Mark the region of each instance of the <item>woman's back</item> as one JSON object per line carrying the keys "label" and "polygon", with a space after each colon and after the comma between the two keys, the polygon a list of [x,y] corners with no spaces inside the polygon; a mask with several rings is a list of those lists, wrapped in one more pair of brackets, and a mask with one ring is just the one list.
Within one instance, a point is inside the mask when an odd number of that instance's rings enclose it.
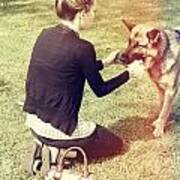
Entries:
{"label": "woman's back", "polygon": [[[92,45],[86,41],[80,39],[78,35],[73,31],[62,25],[57,25],[59,26],[49,28],[42,31],[37,40],[34,46],[29,68],[26,85],[27,94],[24,109],[30,113],[34,113],[38,115],[42,120],[46,122],[50,122],[56,127],[67,133],[67,128],[71,133],[76,125],[84,87],[85,77],[82,71],[81,62],[85,60],[81,55],[84,54],[83,48],[85,48]],[[64,124],[65,124],[65,127],[59,127]],[[61,122],[66,120],[66,123]],[[72,128],[68,127],[72,125]],[[92,54],[94,53],[92,50]]]}

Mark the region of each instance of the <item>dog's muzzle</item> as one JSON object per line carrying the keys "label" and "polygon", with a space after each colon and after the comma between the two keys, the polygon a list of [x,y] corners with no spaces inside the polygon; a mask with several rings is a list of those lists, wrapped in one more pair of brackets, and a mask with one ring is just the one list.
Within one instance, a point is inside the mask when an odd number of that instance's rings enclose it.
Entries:
{"label": "dog's muzzle", "polygon": [[126,53],[123,53],[119,52],[116,57],[116,60],[115,61],[120,64],[124,66],[126,66],[132,62],[133,60],[130,59]]}

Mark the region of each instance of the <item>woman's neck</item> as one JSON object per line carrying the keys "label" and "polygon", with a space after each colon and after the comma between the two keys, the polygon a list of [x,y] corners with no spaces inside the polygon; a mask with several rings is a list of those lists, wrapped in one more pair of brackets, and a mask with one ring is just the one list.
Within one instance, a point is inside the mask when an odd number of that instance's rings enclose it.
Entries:
{"label": "woman's neck", "polygon": [[61,23],[66,26],[70,29],[78,33],[79,33],[79,32],[80,26],[79,28],[80,24],[79,26],[80,22],[79,24],[79,19],[77,16],[73,21],[63,20],[61,18]]}

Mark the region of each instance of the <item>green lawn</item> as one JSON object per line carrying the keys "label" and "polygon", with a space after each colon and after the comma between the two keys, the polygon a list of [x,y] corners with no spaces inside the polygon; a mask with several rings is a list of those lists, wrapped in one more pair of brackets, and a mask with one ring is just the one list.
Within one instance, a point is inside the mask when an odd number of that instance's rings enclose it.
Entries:
{"label": "green lawn", "polygon": [[[154,119],[156,112],[155,108],[156,92],[146,73],[141,80],[132,80],[127,84],[106,97],[100,99],[96,98],[87,85],[84,100],[82,105],[81,114],[82,118],[94,121],[107,127],[119,136],[123,138],[125,143],[123,153],[115,157],[91,164],[90,169],[98,177],[97,180],[180,180],[180,122],[177,123],[174,128],[170,128],[163,138],[153,139],[151,124]],[[5,7],[1,4],[7,0],[0,0],[0,65],[1,69],[0,74],[0,140],[1,144],[0,149],[0,180],[23,180],[32,179],[24,169],[24,162],[29,154],[29,149],[32,139],[30,132],[24,125],[25,119],[21,104],[24,98],[24,86],[28,64],[33,45],[42,28],[55,25],[58,21],[53,11],[53,1],[41,0],[8,0],[9,5]],[[121,22],[121,18],[131,19],[135,22],[150,22],[172,26],[178,26],[179,23],[180,7],[178,0],[142,0],[132,0],[128,1],[124,0],[119,1],[115,0],[99,0],[98,4],[96,20],[92,29],[87,31],[82,32],[82,36],[87,38],[95,44],[98,58],[104,57],[111,51],[119,48],[123,48],[126,44],[128,33],[126,29]],[[104,79],[109,78],[123,71],[123,67],[115,66],[107,69],[103,73]],[[174,109],[176,115],[176,119],[180,119],[180,97],[178,96]],[[33,179],[43,179],[37,177]]]}

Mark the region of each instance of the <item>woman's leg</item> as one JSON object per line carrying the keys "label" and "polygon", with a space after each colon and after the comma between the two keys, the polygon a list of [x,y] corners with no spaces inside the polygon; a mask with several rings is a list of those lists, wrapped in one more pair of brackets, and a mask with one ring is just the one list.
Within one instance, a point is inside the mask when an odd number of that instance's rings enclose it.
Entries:
{"label": "woman's leg", "polygon": [[107,129],[103,127],[98,125],[94,133],[90,136],[85,138],[72,140],[54,140],[46,138],[39,136],[34,132],[33,133],[36,137],[38,139],[46,145],[58,148],[68,148],[72,146],[78,146],[84,149],[86,152],[89,159],[96,159],[100,158],[114,155],[120,152],[121,149],[123,145],[122,140]]}

